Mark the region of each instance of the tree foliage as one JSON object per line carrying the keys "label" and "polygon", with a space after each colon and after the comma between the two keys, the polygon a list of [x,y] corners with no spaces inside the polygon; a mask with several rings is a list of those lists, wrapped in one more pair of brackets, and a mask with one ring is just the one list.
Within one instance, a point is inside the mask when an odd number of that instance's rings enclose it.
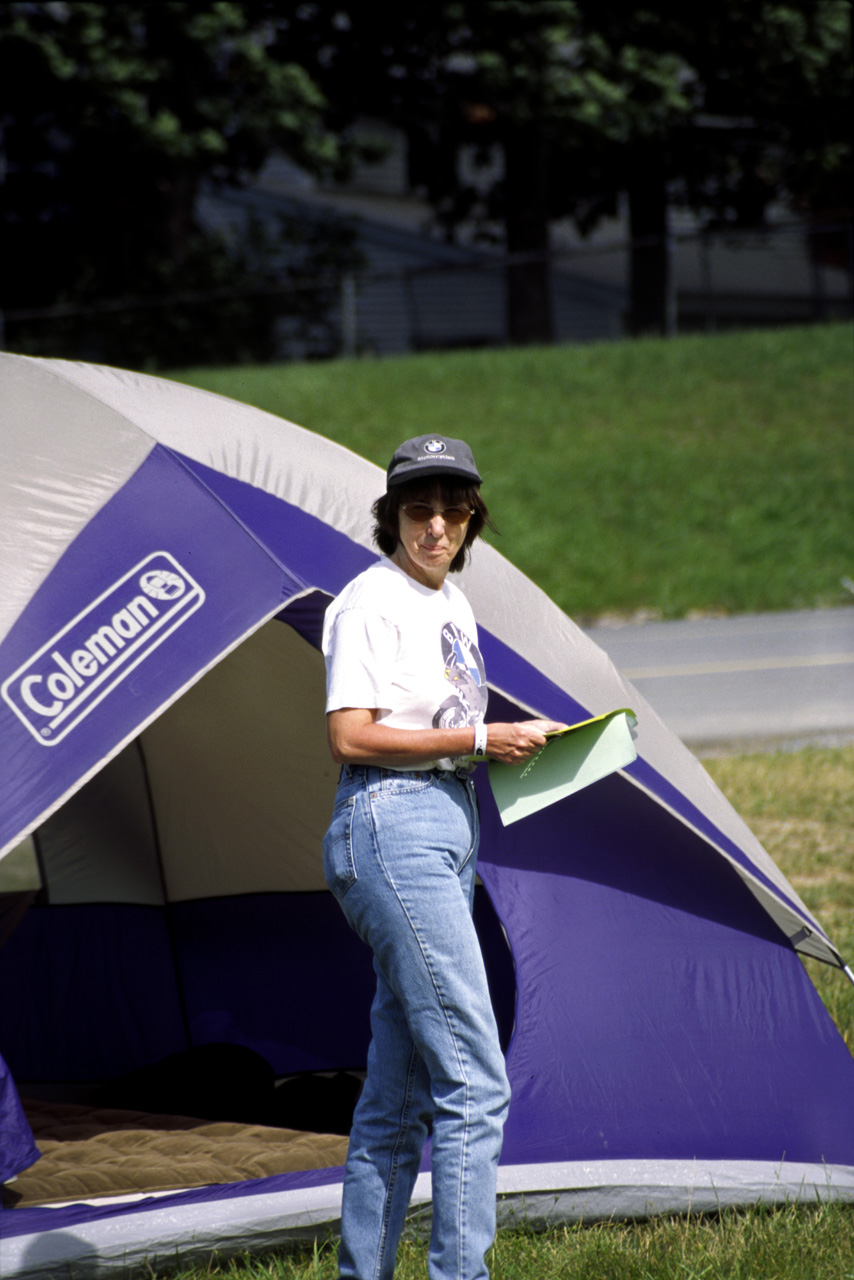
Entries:
{"label": "tree foliage", "polygon": [[[499,226],[509,255],[510,333],[517,340],[549,338],[548,220],[570,215],[584,233],[614,209],[618,192],[629,191],[632,236],[638,241],[633,306],[637,329],[661,322],[668,201],[694,208],[709,226],[760,224],[771,201],[788,198],[805,210],[840,208],[851,159],[846,106],[850,97],[850,5],[847,0],[731,0],[725,5],[692,7],[676,0],[462,0],[415,0],[384,12],[381,28],[368,0],[343,0],[337,5],[303,4],[287,36],[299,59],[347,117],[360,110],[400,125],[409,138],[412,180],[434,204],[437,225],[449,239],[461,223],[479,219],[485,232]],[[497,147],[504,160],[503,176],[489,185],[463,181],[455,160],[464,145],[485,157]]]}
{"label": "tree foliage", "polygon": [[[783,199],[812,217],[850,214],[851,5],[848,0],[738,0],[693,9],[678,0],[432,0],[384,7],[380,21],[373,0],[118,3],[19,3],[0,6],[0,105],[6,162],[3,220],[13,268],[3,281],[0,302],[8,308],[200,287],[206,276],[224,290],[239,276],[256,288],[269,287],[278,270],[257,248],[242,257],[203,234],[193,216],[201,183],[240,184],[278,147],[315,175],[340,177],[354,151],[349,128],[358,117],[372,116],[400,127],[408,138],[411,183],[432,202],[438,232],[452,239],[461,223],[476,224],[508,252],[509,335],[517,342],[550,338],[549,220],[569,216],[585,234],[628,192],[632,237],[632,325],[637,331],[662,325],[667,292],[667,207],[674,201],[695,210],[708,226],[757,226],[771,203]],[[240,325],[242,350],[266,350],[271,326],[265,309],[245,307],[222,321],[223,341]],[[502,157],[498,176],[473,182],[462,176],[457,157],[465,147],[477,162]],[[144,338],[162,360],[169,333],[152,324]],[[339,242],[320,258],[343,261],[352,248]],[[184,345],[192,344],[192,325],[185,324]]]}
{"label": "tree foliage", "polygon": [[[2,217],[8,268],[3,277],[0,305],[12,312],[58,304],[87,313],[36,328],[25,321],[10,330],[25,346],[134,358],[162,364],[195,357],[269,354],[274,309],[231,294],[269,289],[280,274],[255,235],[251,242],[237,247],[201,228],[195,215],[201,183],[238,185],[259,168],[274,147],[282,148],[311,173],[335,174],[346,164],[346,150],[326,121],[326,100],[303,66],[272,54],[263,6],[223,3],[119,3],[19,3],[0,6],[0,110],[5,158]],[[223,293],[222,306],[208,314],[155,305],[155,300],[207,289]],[[119,310],[118,300],[130,297],[149,305]]]}

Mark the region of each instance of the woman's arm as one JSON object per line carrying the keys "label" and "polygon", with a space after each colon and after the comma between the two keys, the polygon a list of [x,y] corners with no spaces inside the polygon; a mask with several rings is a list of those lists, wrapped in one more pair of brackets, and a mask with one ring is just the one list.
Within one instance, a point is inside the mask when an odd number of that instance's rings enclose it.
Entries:
{"label": "woman's arm", "polygon": [[[471,756],[474,750],[474,728],[408,730],[387,726],[377,722],[379,711],[366,708],[343,708],[327,714],[327,733],[332,756],[336,763],[416,768],[433,760]],[[515,723],[491,723],[487,725],[487,756],[513,765],[527,760],[545,744],[547,733],[567,726],[548,720],[531,720]]]}

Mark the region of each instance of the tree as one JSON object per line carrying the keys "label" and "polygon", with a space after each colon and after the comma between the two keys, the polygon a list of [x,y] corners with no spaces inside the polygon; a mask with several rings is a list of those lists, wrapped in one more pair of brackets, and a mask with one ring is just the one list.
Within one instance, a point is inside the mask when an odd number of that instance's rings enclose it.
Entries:
{"label": "tree", "polygon": [[[99,356],[130,349],[138,359],[167,363],[219,350],[226,356],[269,354],[275,306],[235,297],[202,325],[168,307],[153,307],[158,295],[218,291],[225,295],[272,288],[280,276],[256,230],[252,244],[237,248],[203,230],[195,216],[201,183],[238,185],[259,168],[273,147],[283,148],[310,172],[327,175],[343,171],[347,150],[327,124],[325,99],[302,66],[270,53],[269,18],[274,5],[215,3],[119,3],[16,3],[0,6],[0,99],[5,175],[2,196],[2,222],[7,266],[0,284],[0,306],[11,311],[60,303],[92,313],[69,320],[63,340],[86,355],[87,330]],[[56,345],[24,323],[17,331],[26,344]],[[130,294],[151,304],[133,314],[115,308]],[[335,255],[316,242],[308,248],[309,257],[323,261]],[[345,258],[352,251],[345,238],[339,246]],[[98,307],[108,307],[108,322],[98,318]]]}
{"label": "tree", "polygon": [[[463,220],[489,235],[499,226],[507,260],[508,334],[517,343],[552,337],[548,225],[567,215],[586,233],[627,191],[632,239],[629,324],[633,332],[667,329],[667,210],[673,201],[696,210],[708,226],[760,224],[771,201],[785,196],[811,216],[848,208],[851,146],[847,125],[851,83],[850,0],[736,0],[692,10],[678,0],[413,0],[378,12],[370,0],[146,3],[107,3],[23,3],[0,6],[0,109],[6,170],[2,214],[9,269],[0,284],[0,304],[8,309],[115,299],[117,295],[274,288],[283,267],[261,243],[240,255],[202,232],[194,213],[201,183],[241,184],[277,146],[320,177],[343,174],[352,151],[348,128],[360,116],[375,116],[401,127],[409,138],[411,180],[431,201],[440,233],[452,239]],[[248,355],[270,351],[273,304],[243,300],[205,321],[208,346]],[[184,359],[204,335],[160,310],[147,326],[134,320],[140,358]],[[503,157],[503,176],[481,189],[460,179],[456,158],[464,146]],[[295,246],[290,260],[352,264],[352,246],[339,231],[337,240]]]}
{"label": "tree", "polygon": [[[675,200],[698,211],[709,225],[759,223],[770,201],[785,194],[812,205],[820,191],[837,190],[850,162],[846,104],[850,96],[850,6],[847,0],[731,0],[725,5],[688,8],[678,0],[458,0],[442,3],[415,0],[389,10],[378,27],[374,6],[362,0],[343,0],[336,6],[302,5],[287,34],[288,47],[349,119],[359,110],[398,124],[410,139],[413,182],[424,189],[447,236],[464,220],[503,225],[503,246],[508,253],[508,331],[513,341],[549,340],[551,331],[548,253],[550,219],[570,215],[588,232],[621,192],[628,192],[632,241],[630,327],[636,332],[667,327],[667,204]],[[504,176],[484,195],[460,182],[454,157],[466,143],[485,152],[497,145],[504,156]]]}
{"label": "tree", "polygon": [[[326,8],[326,29],[318,30],[317,20],[324,6],[300,6],[304,20],[294,19],[287,33],[287,46],[349,120],[359,111],[387,120],[404,130],[411,142],[411,181],[425,191],[449,237],[463,219],[502,223],[507,254],[508,332],[512,342],[550,340],[552,328],[548,258],[550,217],[559,209],[563,187],[556,174],[562,162],[586,155],[599,137],[625,134],[624,98],[609,79],[611,55],[602,42],[586,35],[575,0],[465,0],[446,4],[417,0],[389,11],[378,28],[373,5],[359,0]],[[502,150],[506,175],[483,199],[459,182],[454,157],[466,143],[485,152],[496,144]]]}
{"label": "tree", "polygon": [[664,260],[668,204],[692,208],[708,228],[762,226],[770,204],[782,200],[811,217],[850,218],[851,135],[847,124],[852,90],[849,0],[798,0],[784,5],[761,0],[731,0],[727,4],[686,11],[681,4],[662,0],[651,6],[618,0],[604,7],[585,1],[591,18],[611,51],[635,51],[671,59],[671,68],[693,105],[684,118],[635,118],[626,146],[617,148],[609,166],[614,181],[624,174],[629,199],[633,280],[630,323],[634,331],[665,327],[666,289],[660,286],[668,268]]}
{"label": "tree", "polygon": [[[478,92],[493,109],[500,128],[507,172],[496,204],[506,223],[506,242],[511,261],[508,279],[511,339],[538,340],[551,336],[550,302],[547,287],[550,219],[569,213],[589,229],[604,209],[613,207],[616,189],[629,188],[633,241],[652,236],[654,248],[632,256],[632,305],[641,300],[646,307],[652,290],[667,298],[666,261],[658,248],[662,229],[646,194],[661,177],[660,136],[687,119],[694,105],[694,86],[671,49],[627,40],[607,41],[596,17],[603,5],[587,10],[580,0],[532,4],[480,0],[465,6],[477,67]],[[513,257],[519,253],[532,256],[514,266]],[[534,277],[539,277],[539,287],[530,288]]]}

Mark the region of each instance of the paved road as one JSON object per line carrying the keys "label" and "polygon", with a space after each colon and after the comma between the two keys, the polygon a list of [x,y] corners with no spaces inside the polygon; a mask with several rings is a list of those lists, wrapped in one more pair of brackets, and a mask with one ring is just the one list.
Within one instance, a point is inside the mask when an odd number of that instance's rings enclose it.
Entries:
{"label": "paved road", "polygon": [[696,751],[780,744],[796,746],[812,741],[827,743],[854,741],[854,606],[831,609],[684,621],[595,626],[587,632],[611,657],[623,675],[635,685],[670,728]]}

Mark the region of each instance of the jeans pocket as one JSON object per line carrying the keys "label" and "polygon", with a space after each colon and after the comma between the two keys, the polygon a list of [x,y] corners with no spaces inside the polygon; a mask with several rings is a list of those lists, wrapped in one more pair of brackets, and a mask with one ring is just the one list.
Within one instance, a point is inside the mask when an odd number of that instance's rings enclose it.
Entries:
{"label": "jeans pocket", "polygon": [[323,862],[325,879],[330,890],[339,901],[358,879],[353,851],[352,827],[355,810],[355,797],[349,797],[336,805],[331,823],[323,842]]}

